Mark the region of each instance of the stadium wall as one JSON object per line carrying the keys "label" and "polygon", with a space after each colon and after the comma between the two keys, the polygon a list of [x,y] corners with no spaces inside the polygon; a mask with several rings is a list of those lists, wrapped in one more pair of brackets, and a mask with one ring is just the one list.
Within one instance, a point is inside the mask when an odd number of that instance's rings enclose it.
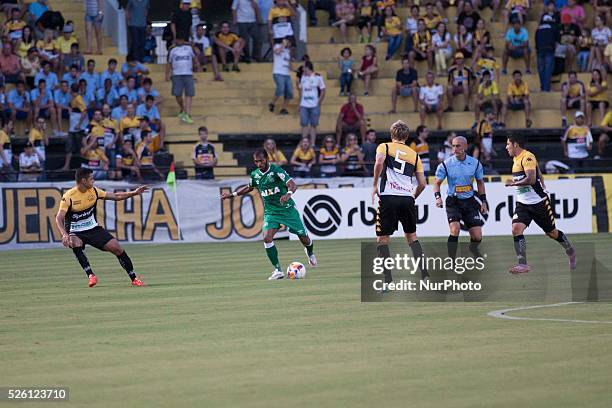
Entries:
{"label": "stadium wall", "polygon": [[[206,182],[196,181],[179,181],[176,192],[165,184],[152,185],[150,193],[122,202],[108,202],[98,205],[97,214],[98,223],[107,229],[121,241],[135,243],[205,242],[255,240],[260,239],[263,214],[263,203],[257,192],[230,200],[221,201],[219,197],[222,192],[233,192],[248,182],[244,179]],[[295,197],[299,208],[316,238],[357,237],[373,237],[374,208],[370,202],[371,180],[366,178],[334,178],[330,179],[308,179],[298,180],[301,189],[317,189],[317,192],[299,190]],[[0,183],[0,250],[56,247],[61,241],[54,219],[63,191],[73,187],[73,183]],[[610,225],[612,194],[612,175],[580,176],[581,182],[559,181],[548,181],[548,187],[554,195],[553,205],[559,226],[569,233],[588,232],[611,232]],[[502,186],[500,177],[496,177],[487,184],[491,215],[485,226],[485,234],[509,234],[509,219],[513,205],[512,190]],[[419,235],[424,236],[446,236],[445,212],[433,206],[433,195],[428,188],[419,200]],[[120,191],[130,190],[134,186],[120,182],[97,182],[97,186],[105,190]],[[315,196],[329,196],[337,205],[323,199],[321,204],[307,202]],[[320,233],[334,223],[336,227],[332,233]],[[535,226],[531,232],[540,231]],[[312,216],[319,209],[322,213]],[[334,207],[341,209],[337,210],[328,211]],[[348,187],[352,190],[341,190]]]}

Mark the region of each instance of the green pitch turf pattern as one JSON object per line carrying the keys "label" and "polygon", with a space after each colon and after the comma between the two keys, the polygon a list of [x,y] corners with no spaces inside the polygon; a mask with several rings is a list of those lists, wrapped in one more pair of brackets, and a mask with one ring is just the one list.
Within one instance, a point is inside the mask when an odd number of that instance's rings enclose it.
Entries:
{"label": "green pitch turf pattern", "polygon": [[[321,268],[309,268],[306,280],[268,282],[269,267],[262,243],[158,245],[134,245],[126,248],[149,287],[129,287],[129,281],[114,256],[88,248],[88,255],[100,284],[91,290],[72,253],[65,249],[0,252],[0,386],[69,386],[71,403],[52,406],[123,407],[209,407],[213,406],[286,407],[609,407],[612,400],[612,352],[612,325],[503,320],[487,316],[487,312],[521,304],[481,303],[360,303],[359,240],[317,241],[315,245]],[[596,304],[555,309],[515,312],[517,316],[612,320],[612,304]],[[563,253],[557,244],[544,237],[528,236],[530,254],[555,258]],[[602,263],[612,265],[612,235],[571,236],[576,241],[595,240]],[[307,263],[298,242],[276,241],[283,264],[296,260]],[[513,244],[510,236],[496,239]],[[504,260],[503,269],[513,260]]]}

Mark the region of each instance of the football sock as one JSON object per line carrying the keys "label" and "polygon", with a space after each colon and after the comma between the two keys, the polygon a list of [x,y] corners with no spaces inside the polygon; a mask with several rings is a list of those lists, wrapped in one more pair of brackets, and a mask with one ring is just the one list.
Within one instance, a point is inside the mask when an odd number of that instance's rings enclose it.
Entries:
{"label": "football sock", "polygon": [[559,230],[557,239],[556,239],[566,251],[566,255],[567,253],[569,255],[573,253],[574,249],[571,243],[563,232]]}
{"label": "football sock", "polygon": [[477,240],[471,239],[470,242],[469,249],[471,254],[475,257],[480,257],[482,256],[478,248],[481,242],[481,240]]}
{"label": "football sock", "polygon": [[514,236],[514,246],[518,261],[519,264],[527,264],[526,255],[526,241],[524,235],[520,235]]}
{"label": "football sock", "polygon": [[84,251],[84,247],[77,247],[79,248],[74,248],[72,249],[77,259],[83,270],[86,274],[88,277],[94,274],[90,266],[88,259],[85,254]]}
{"label": "football sock", "polygon": [[313,247],[314,249],[314,242],[311,237],[310,240],[310,244],[305,246],[307,251],[308,256],[312,256],[314,252]]}
{"label": "football sock", "polygon": [[[377,257],[385,259],[390,257],[390,253],[389,246],[386,244],[379,244],[377,247]],[[391,272],[388,268],[384,268],[383,275],[384,273],[385,283],[389,283],[393,281]]]}
{"label": "football sock", "polygon": [[[409,245],[415,258],[422,258],[423,254],[423,251],[420,242],[416,240],[409,244]],[[426,267],[426,262],[425,264],[424,259],[421,264],[421,277],[424,278],[429,276],[429,274]]]}
{"label": "football sock", "polygon": [[274,242],[270,243],[264,243],[265,249],[266,249],[266,253],[269,259],[272,264],[277,270],[281,270],[280,264],[278,258],[278,252],[276,247],[275,246]]}
{"label": "football sock", "polygon": [[457,258],[456,257],[458,246],[458,241],[459,237],[457,236],[449,235],[447,242],[447,246],[448,256],[453,259]]}
{"label": "football sock", "polygon": [[117,256],[118,260],[120,264],[126,271],[132,281],[136,279],[136,275],[133,270],[133,266],[132,262],[130,258],[125,251],[122,254]]}

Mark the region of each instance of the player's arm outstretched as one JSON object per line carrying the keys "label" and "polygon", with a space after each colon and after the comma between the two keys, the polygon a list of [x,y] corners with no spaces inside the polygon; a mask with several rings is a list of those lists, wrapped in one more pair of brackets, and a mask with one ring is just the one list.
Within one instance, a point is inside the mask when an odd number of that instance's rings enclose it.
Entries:
{"label": "player's arm outstretched", "polygon": [[143,185],[138,187],[134,190],[127,192],[107,192],[105,198],[106,200],[117,201],[121,201],[125,200],[134,196],[140,195],[149,189],[147,185]]}
{"label": "player's arm outstretched", "polygon": [[228,199],[233,197],[245,195],[253,191],[254,187],[249,186],[251,185],[247,185],[232,193],[223,193],[221,196],[222,199]]}

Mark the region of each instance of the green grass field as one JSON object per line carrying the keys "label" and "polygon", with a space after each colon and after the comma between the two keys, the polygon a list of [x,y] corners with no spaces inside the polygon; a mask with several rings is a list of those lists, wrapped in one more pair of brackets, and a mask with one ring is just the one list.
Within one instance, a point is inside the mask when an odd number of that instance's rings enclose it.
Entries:
{"label": "green grass field", "polygon": [[[261,243],[134,245],[126,248],[149,287],[129,287],[129,280],[112,255],[88,249],[88,255],[100,284],[91,290],[72,253],[64,249],[0,252],[0,386],[70,386],[70,403],[57,406],[118,407],[208,407],[213,406],[288,407],[610,407],[612,399],[612,324],[584,324],[548,321],[511,321],[486,316],[491,311],[519,305],[523,303],[360,303],[360,240],[317,241],[315,246],[321,267],[309,270],[306,280],[268,282],[269,266]],[[612,321],[612,304],[601,303],[516,312],[515,316]],[[560,247],[545,237],[528,237],[530,256],[565,265]],[[612,265],[612,235],[572,236],[575,241],[595,241],[601,263]],[[306,260],[298,242],[277,241],[282,262]],[[500,268],[506,268],[512,259],[500,260]],[[494,239],[507,242],[511,249],[511,237]]]}

